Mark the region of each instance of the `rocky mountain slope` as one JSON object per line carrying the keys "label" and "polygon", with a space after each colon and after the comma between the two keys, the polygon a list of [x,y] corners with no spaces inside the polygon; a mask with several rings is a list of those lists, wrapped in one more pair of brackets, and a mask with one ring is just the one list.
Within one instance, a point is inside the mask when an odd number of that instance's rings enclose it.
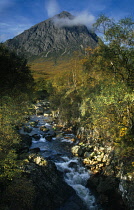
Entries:
{"label": "rocky mountain slope", "polygon": [[24,54],[28,56],[29,57],[35,56],[48,57],[54,55],[60,55],[69,54],[77,50],[84,50],[84,48],[89,47],[94,48],[97,44],[98,40],[97,39],[97,35],[88,30],[88,28],[84,25],[67,25],[68,21],[70,22],[75,18],[71,14],[65,11],[64,11],[59,14],[38,24],[35,25],[12,39],[8,40],[5,42],[6,46],[10,48],[12,50],[16,50],[18,54]]}

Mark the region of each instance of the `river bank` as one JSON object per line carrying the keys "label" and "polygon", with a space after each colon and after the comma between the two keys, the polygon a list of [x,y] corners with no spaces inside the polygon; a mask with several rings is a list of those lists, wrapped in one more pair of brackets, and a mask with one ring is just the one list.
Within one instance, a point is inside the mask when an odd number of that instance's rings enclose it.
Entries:
{"label": "river bank", "polygon": [[[35,190],[34,206],[33,209],[55,209],[66,210],[71,209],[82,210],[95,209],[93,210],[101,209],[97,204],[93,195],[90,190],[86,187],[87,181],[90,176],[89,172],[84,168],[79,158],[73,157],[71,150],[72,146],[76,145],[77,139],[72,132],[67,130],[56,123],[49,110],[49,104],[45,103],[45,107],[42,114],[42,107],[38,103],[39,109],[36,108],[36,115],[31,116],[28,120],[26,124],[22,126],[20,130],[20,134],[24,141],[23,148],[21,148],[20,159],[26,155],[25,160],[25,164],[23,168],[25,176],[29,178],[32,182],[34,186]],[[29,142],[29,140],[32,141],[30,145],[25,142]]]}
{"label": "river bank", "polygon": [[[74,134],[74,129],[65,126],[58,122],[58,112],[50,112],[49,108],[49,103],[42,105],[38,103],[35,108],[36,108],[36,115],[41,115],[45,117],[46,126],[43,127],[44,121],[40,122],[40,126],[42,131],[48,134],[44,136],[47,140],[47,147],[49,148],[49,152],[45,147],[45,150],[42,144],[45,140],[42,138],[38,141],[40,148],[40,152],[44,155],[46,159],[60,159],[62,154],[60,150],[64,150],[64,154],[71,156],[73,155],[80,158],[83,164],[85,165],[86,169],[90,171],[90,178],[88,178],[86,185],[95,194],[97,198],[96,202],[100,205],[105,209],[133,209],[133,184],[132,175],[128,176],[128,177],[123,175],[124,171],[123,163],[118,160],[115,154],[114,147],[110,142],[106,143],[107,142],[93,141],[91,137],[89,142],[84,144],[83,132],[83,128],[79,128],[75,131],[76,137]],[[37,139],[32,140],[34,143],[31,148],[31,150],[38,150],[37,145]],[[50,150],[50,142],[52,139],[53,141],[53,146]],[[36,139],[38,131],[36,129],[36,132],[31,134],[32,136],[36,134]],[[34,118],[30,121],[37,122],[38,120]],[[55,153],[55,148],[60,148],[56,154]],[[55,142],[53,139],[58,139]],[[60,141],[60,146],[59,145],[58,141]],[[53,129],[50,129],[52,125]],[[71,144],[68,144],[70,140]],[[86,133],[85,129],[84,133]],[[62,139],[62,145],[61,143]],[[65,165],[65,163],[62,164]]]}
{"label": "river bank", "polygon": [[81,210],[91,209],[96,210],[123,209],[121,210],[133,209],[133,181],[132,176],[127,177],[123,177],[124,170],[120,171],[123,168],[118,168],[118,164],[121,164],[117,158],[115,158],[114,147],[110,144],[105,144],[95,141],[85,142],[83,136],[82,129],[79,127],[77,131],[58,122],[58,112],[55,117],[53,112],[50,112],[50,104],[43,101],[35,105],[35,114],[27,118],[27,123],[21,127],[20,132],[22,143],[18,151],[20,161],[23,161],[22,172],[22,181],[21,190],[18,186],[18,181],[14,180],[13,186],[16,186],[15,192],[15,196],[5,196],[8,201],[9,209],[16,209],[21,210],[25,208],[29,210],[34,209],[39,209],[66,210],[70,209]]}
{"label": "river bank", "polygon": [[[97,196],[97,202],[102,205],[104,209],[134,209],[134,174],[132,170],[131,171],[133,160],[133,156],[127,155],[122,157],[120,153],[120,149],[118,149],[110,138],[106,140],[101,139],[96,136],[97,130],[93,131],[89,131],[85,127],[79,126],[69,126],[67,130],[72,129],[79,141],[76,145],[72,147],[72,154],[77,157],[80,157],[84,165],[91,172],[90,177],[87,185]],[[59,113],[55,111],[53,115],[57,118]],[[61,118],[59,122],[61,125]]]}

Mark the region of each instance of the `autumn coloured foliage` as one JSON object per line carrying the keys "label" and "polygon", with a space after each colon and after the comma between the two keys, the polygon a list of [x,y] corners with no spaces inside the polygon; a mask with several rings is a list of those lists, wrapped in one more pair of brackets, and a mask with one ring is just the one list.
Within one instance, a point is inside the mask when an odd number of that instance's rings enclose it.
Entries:
{"label": "autumn coloured foliage", "polygon": [[[93,133],[92,139],[98,139],[101,141],[109,141],[117,148],[117,150],[122,157],[128,155],[132,156],[134,143],[134,65],[134,51],[133,47],[134,43],[133,40],[134,36],[133,31],[133,22],[129,17],[116,22],[104,16],[101,16],[94,25],[95,29],[102,33],[102,39],[100,39],[98,46],[94,49],[89,48],[85,49],[85,55],[80,55],[77,52],[72,59],[71,68],[67,71],[56,75],[52,83],[55,89],[52,96],[50,97],[53,109],[59,109],[61,121],[68,124],[83,126],[91,133]],[[88,133],[87,138],[88,140]]]}

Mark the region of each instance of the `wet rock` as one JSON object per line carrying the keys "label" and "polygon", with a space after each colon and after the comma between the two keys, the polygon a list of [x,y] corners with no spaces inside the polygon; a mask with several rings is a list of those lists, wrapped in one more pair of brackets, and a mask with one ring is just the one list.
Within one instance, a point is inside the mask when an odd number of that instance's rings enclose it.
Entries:
{"label": "wet rock", "polygon": [[76,139],[75,138],[71,138],[70,141],[75,142],[76,142]]}
{"label": "wet rock", "polygon": [[64,154],[61,153],[56,153],[58,154],[50,155],[48,158],[48,160],[57,161],[62,161],[63,160],[61,156]]}
{"label": "wet rock", "polygon": [[100,194],[97,199],[97,202],[101,204],[103,206],[107,206],[109,201],[108,196],[104,194]]}
{"label": "wet rock", "polygon": [[83,161],[84,164],[89,165],[90,165],[92,161],[88,158],[84,158]]}
{"label": "wet rock", "polygon": [[32,130],[33,129],[29,126],[24,126],[23,131],[24,129],[24,132],[30,133]]}
{"label": "wet rock", "polygon": [[53,137],[50,135],[45,135],[45,139],[48,141],[51,141]]}
{"label": "wet rock", "polygon": [[52,138],[56,137],[56,132],[53,130],[48,130],[48,132],[45,132],[43,135],[43,136],[46,140],[51,141],[52,139]]}
{"label": "wet rock", "polygon": [[99,151],[102,152],[106,149],[103,147],[99,147]]}
{"label": "wet rock", "polygon": [[110,176],[115,176],[115,166],[113,165],[109,165],[107,166],[106,164],[106,168],[105,166],[103,173],[105,174],[103,175]]}
{"label": "wet rock", "polygon": [[105,154],[102,160],[103,164],[105,162],[107,162],[108,158],[108,154]]}
{"label": "wet rock", "polygon": [[99,182],[98,186],[97,187],[97,191],[100,193],[104,193],[108,195],[109,195],[115,191],[115,189],[117,189],[119,184],[119,180],[115,178],[110,176],[110,177],[101,176]]}
{"label": "wet rock", "polygon": [[72,163],[71,161],[68,165],[68,167],[73,168],[76,170],[77,170],[77,163],[72,161]]}
{"label": "wet rock", "polygon": [[19,131],[22,127],[24,125],[20,123],[21,124],[15,125],[15,130]]}
{"label": "wet rock", "polygon": [[94,157],[96,153],[94,151],[90,154],[90,158],[93,158]]}
{"label": "wet rock", "polygon": [[85,155],[84,154],[86,150],[86,148],[81,146],[75,145],[77,146],[72,147],[72,151],[73,155],[81,157]]}
{"label": "wet rock", "polygon": [[18,149],[17,148],[17,153],[19,153],[20,154],[29,152],[29,147],[28,146],[24,146],[22,147]]}
{"label": "wet rock", "polygon": [[40,148],[38,147],[34,148],[32,148],[28,151],[35,153],[36,153],[40,152]]}
{"label": "wet rock", "polygon": [[56,132],[54,130],[50,130],[45,134],[52,136],[52,137],[56,137]]}
{"label": "wet rock", "polygon": [[49,117],[51,115],[47,113],[44,113],[45,118],[46,117]]}
{"label": "wet rock", "polygon": [[102,160],[102,159],[101,155],[100,155],[96,157],[97,162],[101,162]]}
{"label": "wet rock", "polygon": [[48,132],[50,130],[45,126],[46,125],[42,126],[41,125],[40,130],[44,132]]}
{"label": "wet rock", "polygon": [[[129,208],[127,209],[133,210],[134,208],[134,180],[129,181],[128,179],[125,179],[125,177],[121,177],[123,178],[121,179],[119,185],[119,189],[122,194],[123,199],[127,204]],[[133,175],[134,177],[134,174]]]}
{"label": "wet rock", "polygon": [[40,135],[36,134],[32,135],[33,138],[37,140],[41,139],[40,138]]}
{"label": "wet rock", "polygon": [[88,210],[88,208],[87,207],[77,195],[72,195],[74,196],[71,196],[65,204],[56,210]]}
{"label": "wet rock", "polygon": [[127,208],[124,203],[122,199],[120,194],[118,193],[119,179],[116,178],[112,176],[104,176],[99,173],[98,173],[90,175],[90,178],[87,183],[87,186],[96,193],[97,191],[96,197],[97,195],[97,202],[102,205],[103,208],[104,206],[104,209],[117,209],[126,210]]}
{"label": "wet rock", "polygon": [[31,120],[30,119],[30,116],[26,116],[25,119],[27,121]]}
{"label": "wet rock", "polygon": [[31,146],[32,142],[32,137],[27,134],[20,134],[20,136],[22,140],[21,144],[24,146],[24,145],[27,146]]}
{"label": "wet rock", "polygon": [[80,146],[76,145],[77,146],[73,146],[71,150],[73,154],[73,155],[78,156],[78,151],[80,148]]}
{"label": "wet rock", "polygon": [[[46,166],[47,164],[47,162],[43,157],[35,155],[36,154],[31,154],[33,155],[29,155],[29,160],[31,160],[35,163],[40,166]],[[36,147],[35,149],[37,149]]]}
{"label": "wet rock", "polygon": [[37,106],[35,107],[36,113],[36,115],[43,115],[44,114],[44,110],[43,107],[39,106]]}
{"label": "wet rock", "polygon": [[93,146],[92,145],[88,145],[86,148],[86,152],[91,152],[89,153],[93,152]]}
{"label": "wet rock", "polygon": [[81,209],[85,210],[84,206],[81,200],[76,194],[74,190],[68,185],[64,182],[63,178],[62,173],[58,171],[54,163],[45,160],[45,164],[41,165],[40,164],[42,161],[42,157],[34,156],[30,159],[30,164],[26,167],[26,174],[28,174],[29,179],[32,180],[33,184],[34,184],[36,193],[35,197],[34,208],[36,210],[40,209],[41,210],[47,209],[50,210],[61,209],[61,206],[70,209],[70,205],[71,205],[73,201],[77,206],[77,201],[81,208]]}
{"label": "wet rock", "polygon": [[64,137],[63,139],[73,143],[74,142],[76,142],[76,139],[74,138],[68,137]]}
{"label": "wet rock", "polygon": [[32,121],[28,123],[31,125],[29,126],[36,127],[37,127],[38,123],[38,121]]}
{"label": "wet rock", "polygon": [[86,148],[84,147],[80,147],[78,151],[78,156],[81,157],[83,156],[86,150]]}

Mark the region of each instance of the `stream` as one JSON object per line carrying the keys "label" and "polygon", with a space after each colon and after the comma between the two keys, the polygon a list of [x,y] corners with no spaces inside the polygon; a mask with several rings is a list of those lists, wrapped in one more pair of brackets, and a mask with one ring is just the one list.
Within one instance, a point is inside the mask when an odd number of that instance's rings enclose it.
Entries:
{"label": "stream", "polygon": [[[32,136],[32,144],[29,150],[33,150],[38,148],[40,149],[40,153],[45,159],[50,160],[54,162],[58,170],[62,172],[64,177],[65,182],[73,188],[76,192],[76,193],[87,207],[87,209],[94,210],[102,209],[101,208],[97,206],[95,199],[95,198],[90,191],[86,186],[88,180],[90,176],[90,171],[87,170],[82,164],[79,158],[73,156],[71,152],[71,147],[76,144],[76,140],[74,143],[71,139],[76,137],[71,133],[62,135],[64,134],[62,132],[58,132],[56,136],[52,137],[52,139],[47,141],[43,131],[40,129],[44,126],[50,134],[54,134],[53,124],[53,120],[50,116],[38,115],[33,115],[32,117],[31,115],[29,122],[25,125],[31,129],[31,132],[27,132],[22,129],[21,129],[20,133],[23,134],[27,134],[31,136]],[[37,122],[37,126],[32,126],[32,122]],[[60,210],[64,209],[65,208],[60,208]],[[70,209],[70,207],[69,207],[65,209]],[[35,136],[39,138],[34,138]]]}

